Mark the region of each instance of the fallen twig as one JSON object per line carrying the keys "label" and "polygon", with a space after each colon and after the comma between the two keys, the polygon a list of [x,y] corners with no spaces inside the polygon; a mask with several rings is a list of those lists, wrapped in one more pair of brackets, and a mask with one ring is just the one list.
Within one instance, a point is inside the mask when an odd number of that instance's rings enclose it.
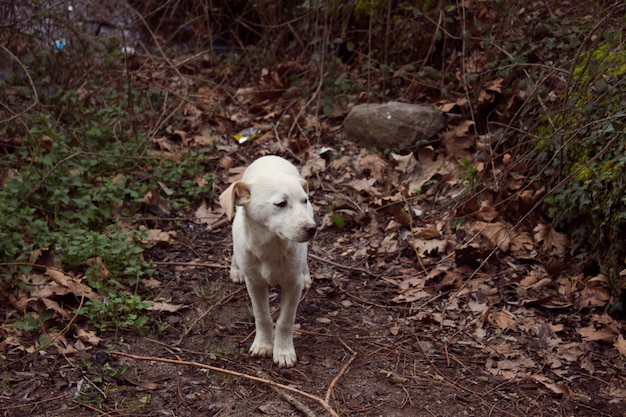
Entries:
{"label": "fallen twig", "polygon": [[180,360],[176,360],[156,357],[150,357],[135,355],[117,351],[112,351],[111,354],[126,357],[137,360],[146,361],[152,361],[177,365],[190,366],[198,368],[205,369],[220,373],[238,377],[261,383],[295,393],[319,403],[332,417],[339,417],[339,415],[329,404],[326,400],[298,389],[275,382],[271,380],[258,377],[226,369],[200,363]]}
{"label": "fallen twig", "polygon": [[345,349],[349,351],[352,355],[348,362],[344,365],[340,371],[331,382],[326,393],[325,400],[328,404],[332,395],[332,391],[334,387],[342,376],[346,373],[351,364],[357,357],[357,353],[352,349],[344,342],[340,339],[338,339]]}
{"label": "fallen twig", "polygon": [[[280,397],[292,406],[303,413],[307,417],[316,417],[316,413],[312,410],[305,404],[300,401],[290,394],[274,386],[271,386],[271,389]],[[270,379],[263,371],[258,371],[258,375],[266,379]]]}
{"label": "fallen twig", "polygon": [[243,288],[241,288],[236,291],[220,299],[217,303],[212,305],[204,312],[197,318],[194,320],[188,328],[184,330],[177,342],[174,343],[175,346],[179,346],[182,341],[190,332],[194,328],[198,322],[202,320],[217,307],[222,305],[227,302],[231,299],[236,295],[241,292]]}
{"label": "fallen twig", "polygon": [[67,393],[58,395],[38,401],[33,402],[21,403],[14,405],[7,406],[3,406],[2,411],[6,412],[12,410],[16,410],[22,408],[28,408],[32,410],[37,406],[47,403],[51,403],[54,401],[70,396],[71,395]]}
{"label": "fallen twig", "polygon": [[193,262],[171,261],[152,261],[150,262],[156,265],[173,266],[201,267],[204,268],[217,268],[226,269],[230,267],[222,264],[210,263]]}
{"label": "fallen twig", "polygon": [[[517,415],[497,406],[496,404],[490,403],[478,392],[466,387],[458,382],[453,380],[440,371],[431,358],[426,352],[417,336],[415,336],[416,341],[419,348],[426,359],[429,363],[432,368],[440,378],[453,386],[458,388],[474,396],[481,402],[486,404],[491,405],[492,409],[497,410],[503,414],[508,415],[515,417]],[[449,358],[445,359],[450,363],[449,362]]]}
{"label": "fallen twig", "polygon": [[318,261],[326,263],[339,268],[363,273],[371,276],[375,278],[379,278],[379,275],[373,273],[364,268],[350,266],[337,263],[328,259],[323,258],[313,254],[309,253],[308,255],[309,257]]}

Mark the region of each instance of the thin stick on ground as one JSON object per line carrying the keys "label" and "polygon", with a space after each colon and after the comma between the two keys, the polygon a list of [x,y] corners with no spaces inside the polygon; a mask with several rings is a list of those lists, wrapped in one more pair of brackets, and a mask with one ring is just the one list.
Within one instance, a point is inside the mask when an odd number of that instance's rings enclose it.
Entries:
{"label": "thin stick on ground", "polygon": [[453,386],[458,388],[474,396],[481,402],[492,406],[492,408],[500,412],[505,415],[516,417],[517,415],[501,408],[496,405],[497,404],[490,403],[484,398],[484,394],[473,390],[453,380],[445,375],[436,365],[431,358],[426,352],[423,347],[418,337],[415,335],[415,339],[419,348],[426,359],[429,363],[432,368],[437,374],[440,377],[445,381]]}
{"label": "thin stick on ground", "polygon": [[308,256],[310,258],[339,268],[357,272],[360,272],[375,278],[380,278],[379,276],[363,268],[346,265],[341,264],[325,258],[309,253]]}
{"label": "thin stick on ground", "polygon": [[200,363],[187,361],[145,356],[135,355],[117,351],[112,351],[111,354],[125,357],[137,360],[146,361],[151,361],[186,366],[190,366],[198,368],[210,370],[219,373],[239,377],[292,392],[315,401],[319,404],[333,417],[339,417],[339,415],[329,404],[326,400],[312,394],[266,379],[226,369]]}
{"label": "thin stick on ground", "polygon": [[183,339],[187,336],[194,327],[217,307],[222,305],[229,301],[236,295],[242,291],[242,287],[235,292],[225,296],[216,303],[212,305],[195,320],[182,334],[179,339],[174,345],[177,346],[181,344]]}
{"label": "thin stick on ground", "polygon": [[338,339],[345,349],[350,352],[352,356],[348,361],[342,368],[340,371],[331,382],[326,393],[325,400],[328,404],[334,387],[342,376],[346,373],[348,369],[357,356],[357,353],[353,350],[344,342],[340,339]]}
{"label": "thin stick on ground", "polygon": [[[315,412],[308,407],[308,406],[297,399],[292,395],[274,386],[270,386],[273,391],[281,398],[289,404],[301,412],[307,417],[316,417]],[[268,379],[270,378],[262,371],[258,371],[258,375],[263,378]]]}

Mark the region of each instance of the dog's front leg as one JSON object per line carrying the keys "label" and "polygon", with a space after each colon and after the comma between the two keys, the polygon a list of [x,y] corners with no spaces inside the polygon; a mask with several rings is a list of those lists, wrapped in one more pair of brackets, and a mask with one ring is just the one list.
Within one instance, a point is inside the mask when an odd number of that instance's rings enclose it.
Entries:
{"label": "dog's front leg", "polygon": [[262,279],[255,281],[246,278],[245,282],[252,304],[255,321],[256,333],[254,340],[249,350],[251,356],[264,357],[272,357],[273,347],[273,321],[271,317],[269,303],[269,292],[267,283]]}
{"label": "dog's front leg", "polygon": [[231,262],[230,277],[233,282],[240,283],[244,282],[244,276],[241,271],[236,261],[235,255],[233,254]]}
{"label": "dog's front leg", "polygon": [[280,367],[291,367],[297,362],[297,358],[293,342],[293,329],[295,321],[297,309],[303,286],[302,282],[299,279],[298,282],[292,285],[282,287],[280,314],[276,324],[273,353],[273,361]]}

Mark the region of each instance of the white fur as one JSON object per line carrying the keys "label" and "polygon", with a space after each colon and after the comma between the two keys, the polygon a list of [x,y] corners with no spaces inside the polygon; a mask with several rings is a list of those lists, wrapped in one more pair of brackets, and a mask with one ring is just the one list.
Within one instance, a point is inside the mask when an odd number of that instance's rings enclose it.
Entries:
{"label": "white fur", "polygon": [[[298,304],[303,288],[311,286],[311,278],[307,262],[307,243],[315,234],[316,226],[313,216],[313,210],[308,198],[308,184],[300,175],[296,167],[286,160],[276,156],[265,156],[254,161],[245,171],[241,180],[230,185],[220,196],[220,202],[229,219],[236,213],[233,225],[233,254],[230,273],[231,279],[236,282],[245,282],[252,304],[256,328],[256,335],[249,351],[252,356],[269,357],[280,367],[292,367],[297,360],[293,342],[293,330]],[[280,314],[274,331],[270,313],[268,285],[279,285],[282,291]]]}

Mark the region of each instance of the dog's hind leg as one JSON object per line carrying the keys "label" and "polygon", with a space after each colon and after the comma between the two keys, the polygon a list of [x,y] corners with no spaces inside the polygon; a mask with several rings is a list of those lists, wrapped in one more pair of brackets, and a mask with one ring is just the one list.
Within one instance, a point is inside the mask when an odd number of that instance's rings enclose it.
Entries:
{"label": "dog's hind leg", "polygon": [[250,354],[257,357],[272,357],[273,347],[273,321],[271,317],[269,303],[269,292],[267,283],[264,281],[253,283],[250,279],[245,279],[246,285],[252,304],[255,321],[256,333],[254,340],[249,350]]}
{"label": "dog's hind leg", "polygon": [[303,286],[299,279],[298,282],[288,286],[281,287],[281,308],[279,317],[276,323],[273,352],[273,361],[280,367],[291,367],[297,362],[297,358],[293,342],[293,329],[295,321],[297,309]]}

